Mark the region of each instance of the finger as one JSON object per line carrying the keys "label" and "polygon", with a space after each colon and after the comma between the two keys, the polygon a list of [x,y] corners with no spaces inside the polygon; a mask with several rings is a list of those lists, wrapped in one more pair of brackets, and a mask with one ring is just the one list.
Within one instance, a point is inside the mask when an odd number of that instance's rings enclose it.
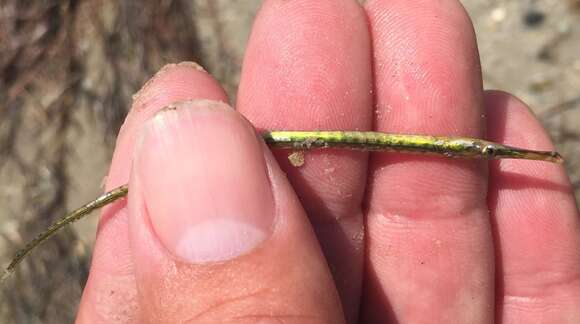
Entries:
{"label": "finger", "polygon": [[[369,130],[372,122],[372,80],[370,64],[370,42],[363,9],[354,0],[290,1],[271,0],[265,2],[255,22],[245,58],[238,99],[238,109],[257,127],[263,129],[327,130]],[[287,174],[310,218],[331,268],[349,321],[353,322],[357,317],[362,275],[363,247],[361,201],[366,181],[367,154],[360,152],[307,152],[304,166],[297,168],[287,163],[288,152],[278,152],[276,156],[283,169]]]}
{"label": "finger", "polygon": [[[369,322],[384,322],[388,319],[403,323],[442,322],[489,323],[493,315],[493,253],[486,201],[487,183],[485,164],[479,162],[397,154],[373,154],[371,158],[367,220],[367,270],[365,281],[363,319]],[[398,133],[482,137],[485,129],[482,106],[481,76],[472,25],[460,3],[454,0],[434,1],[369,1],[366,6],[373,40],[376,105],[375,126],[377,130]]]}
{"label": "finger", "polygon": [[[502,323],[580,323],[580,219],[567,175],[562,165],[525,161],[505,160],[491,164],[490,172],[489,201],[496,239],[496,257],[498,261],[497,294],[497,320]],[[505,93],[495,91],[486,93],[486,105],[488,109],[488,127],[490,140],[515,146],[544,150],[554,150],[548,135],[524,103]]]}
{"label": "finger", "polygon": [[[136,286],[134,276],[134,267],[129,247],[128,220],[126,201],[122,200],[104,208],[101,217],[92,259],[91,271],[83,294],[76,322],[102,323],[119,322],[123,323],[135,322],[138,309],[136,298]],[[145,121],[163,107],[172,102],[197,98],[205,98],[226,101],[226,96],[218,84],[198,66],[193,63],[180,63],[166,66],[149,81],[135,97],[133,106],[119,134],[110,170],[106,183],[106,191],[128,182],[130,169],[137,131]]]}
{"label": "finger", "polygon": [[249,123],[225,104],[209,101],[194,101],[177,104],[158,114],[145,126],[135,158],[130,184],[129,203],[131,245],[134,259],[142,321],[154,323],[175,323],[190,322],[207,323],[279,321],[330,323],[344,322],[338,296],[322,254],[304,212],[280,169]]}

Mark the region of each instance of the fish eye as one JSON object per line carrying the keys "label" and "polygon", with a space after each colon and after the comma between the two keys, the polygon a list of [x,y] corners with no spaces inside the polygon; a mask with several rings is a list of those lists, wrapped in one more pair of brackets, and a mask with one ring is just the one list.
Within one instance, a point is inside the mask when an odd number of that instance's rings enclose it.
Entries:
{"label": "fish eye", "polygon": [[494,146],[492,145],[486,145],[483,149],[482,153],[487,156],[490,157],[494,157],[496,153],[496,150]]}

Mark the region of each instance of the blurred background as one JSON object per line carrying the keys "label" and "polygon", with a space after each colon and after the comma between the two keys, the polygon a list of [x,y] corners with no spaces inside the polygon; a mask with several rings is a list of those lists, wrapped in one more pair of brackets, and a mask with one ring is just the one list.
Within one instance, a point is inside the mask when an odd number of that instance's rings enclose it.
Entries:
{"label": "blurred background", "polygon": [[[67,210],[75,208],[98,195],[111,158],[116,135],[131,104],[131,95],[165,63],[193,60],[201,64],[222,83],[234,103],[245,44],[260,1],[195,0],[127,1],[99,0],[52,0],[40,1],[0,0],[0,261],[4,266],[15,251]],[[560,152],[564,153],[577,198],[580,191],[580,0],[462,0],[475,25],[480,49],[485,87],[510,91],[526,101],[549,130]],[[88,271],[97,218],[93,215],[61,233],[38,249],[18,270],[5,287],[0,287],[0,323],[64,323],[73,321]]]}

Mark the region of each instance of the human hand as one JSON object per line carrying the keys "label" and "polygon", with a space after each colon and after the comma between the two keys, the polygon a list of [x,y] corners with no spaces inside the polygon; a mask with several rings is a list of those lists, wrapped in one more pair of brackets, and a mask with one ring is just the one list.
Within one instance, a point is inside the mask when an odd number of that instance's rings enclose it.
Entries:
{"label": "human hand", "polygon": [[[139,93],[120,134],[107,182],[107,189],[129,182],[130,197],[103,210],[91,270],[78,315],[78,322],[220,322],[373,323],[395,322],[406,323],[488,323],[494,320],[505,323],[580,323],[580,220],[565,172],[560,165],[529,161],[479,162],[410,155],[336,151],[307,152],[305,166],[296,169],[287,162],[287,152],[270,153],[239,114],[214,101],[228,101],[222,89],[208,74],[189,63],[165,67]],[[483,92],[475,39],[469,19],[457,1],[370,1],[362,9],[352,0],[289,1],[268,0],[258,15],[247,50],[236,108],[258,129],[343,129],[479,137],[522,147],[552,149],[548,136],[523,103],[503,92]],[[159,110],[177,101],[176,109]]]}

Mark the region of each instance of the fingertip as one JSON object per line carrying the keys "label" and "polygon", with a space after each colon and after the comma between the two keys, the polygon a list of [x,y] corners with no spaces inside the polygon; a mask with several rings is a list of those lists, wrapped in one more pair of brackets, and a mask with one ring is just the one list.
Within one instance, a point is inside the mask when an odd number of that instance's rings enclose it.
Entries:
{"label": "fingertip", "polygon": [[236,112],[220,103],[205,100],[178,103],[158,114],[146,124],[140,137],[131,175],[129,196],[130,240],[135,269],[139,304],[143,317],[153,322],[222,322],[246,320],[252,322],[275,318],[285,321],[289,318],[322,318],[321,322],[341,322],[340,304],[327,267],[308,222],[298,201],[266,147],[248,122]]}
{"label": "fingertip", "polygon": [[455,0],[432,1],[374,0],[365,5],[373,41],[376,102],[379,112],[376,116],[376,127],[385,127],[403,133],[423,133],[455,136],[459,135],[478,137],[484,134],[480,116],[482,105],[481,99],[482,89],[481,71],[474,29],[469,16],[459,1]]}
{"label": "fingertip", "polygon": [[[266,0],[255,21],[246,52],[238,96],[237,108],[259,129],[332,130],[372,130],[373,101],[372,58],[371,41],[364,9],[354,0],[296,0],[290,1]],[[363,221],[360,208],[366,182],[367,152],[328,151],[307,153],[305,166],[297,168],[289,164],[286,152],[278,152],[276,156],[291,182],[310,218],[338,286],[347,319],[353,323],[358,315],[363,269],[363,240],[352,240],[362,231]]]}
{"label": "fingertip", "polygon": [[[302,128],[368,128],[372,117],[370,108],[372,87],[370,42],[364,10],[353,0],[292,1],[266,0],[257,16],[248,44],[240,83],[238,108],[258,127],[281,128],[295,127]],[[357,115],[358,119],[352,120],[351,115]]]}
{"label": "fingertip", "polygon": [[184,62],[176,64],[169,64],[165,66],[150,79],[135,95],[132,107],[120,131],[110,171],[107,177],[106,186],[108,190],[128,182],[129,176],[129,169],[137,131],[142,125],[160,110],[170,104],[176,102],[198,99],[204,99],[227,102],[227,95],[218,82],[199,65],[193,62]]}
{"label": "fingertip", "polygon": [[[481,321],[491,321],[491,310],[493,303],[493,254],[486,202],[487,176],[484,163],[395,154],[372,154],[370,166],[371,181],[367,190],[368,208],[366,219],[367,264],[365,281],[367,301],[362,309],[363,319],[369,322],[385,322],[389,321],[412,322],[427,318],[435,322],[444,322],[444,318],[453,318],[457,321],[469,322],[476,318]],[[392,0],[370,0],[365,5],[373,42],[375,98],[375,117],[374,128],[379,131],[407,134],[424,134],[444,136],[461,136],[479,138],[485,134],[485,124],[481,117],[483,112],[481,72],[473,26],[461,3],[456,0],[424,1]],[[418,257],[422,264],[431,264],[426,267],[418,266]],[[432,282],[433,274],[437,274],[437,282]],[[418,296],[423,302],[419,303],[412,296]],[[470,302],[466,309],[464,302],[467,298]],[[414,237],[410,242],[406,237]]]}
{"label": "fingertip", "polygon": [[133,95],[133,105],[132,110],[138,110],[148,106],[157,107],[163,107],[167,104],[165,98],[173,98],[177,99],[183,96],[195,96],[196,92],[203,94],[216,95],[221,96],[219,85],[214,81],[210,77],[202,66],[194,62],[185,61],[186,62],[168,64],[164,66]]}
{"label": "fingertip", "polygon": [[[127,201],[120,200],[104,208],[101,214],[88,282],[83,294],[79,311],[79,316],[91,322],[114,322],[135,320],[138,312],[132,255],[129,245]],[[168,65],[162,69],[136,94],[133,105],[119,134],[106,184],[106,190],[110,190],[128,182],[137,134],[142,125],[158,111],[172,102],[202,98],[223,101],[227,100],[225,92],[213,78],[195,63],[186,62]]]}
{"label": "fingertip", "polygon": [[[497,266],[497,318],[504,321],[516,319],[526,322],[537,321],[539,314],[546,322],[561,322],[563,318],[579,318],[577,302],[580,293],[580,287],[578,283],[580,264],[580,220],[569,180],[562,165],[543,161],[508,160],[490,162],[490,179],[488,199],[495,238]],[[508,145],[539,150],[553,150],[553,144],[547,132],[533,113],[522,101],[507,93],[499,91],[486,91],[485,97],[488,119],[488,131],[490,140]]]}

